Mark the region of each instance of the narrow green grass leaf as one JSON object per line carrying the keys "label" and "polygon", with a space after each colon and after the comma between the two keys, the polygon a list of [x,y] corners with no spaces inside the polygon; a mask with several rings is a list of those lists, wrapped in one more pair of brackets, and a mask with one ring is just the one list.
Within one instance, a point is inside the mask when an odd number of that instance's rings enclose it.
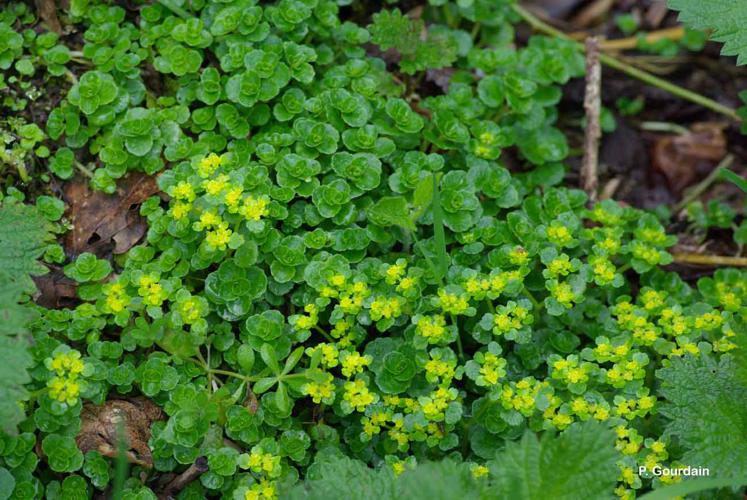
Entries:
{"label": "narrow green grass leaf", "polygon": [[734,184],[747,194],[747,179],[745,179],[734,172],[728,169],[722,168],[721,173],[722,178]]}
{"label": "narrow green grass leaf", "polygon": [[444,229],[439,187],[438,186],[435,172],[432,177],[433,181],[433,199],[432,203],[433,217],[434,235],[437,259],[437,277],[440,282],[447,272],[448,264],[448,257],[446,249],[445,233]]}
{"label": "narrow green grass leaf", "polygon": [[648,493],[640,497],[640,500],[670,500],[683,497],[690,494],[719,488],[736,487],[747,485],[747,477],[739,478],[702,478],[684,481],[680,483],[667,486]]}

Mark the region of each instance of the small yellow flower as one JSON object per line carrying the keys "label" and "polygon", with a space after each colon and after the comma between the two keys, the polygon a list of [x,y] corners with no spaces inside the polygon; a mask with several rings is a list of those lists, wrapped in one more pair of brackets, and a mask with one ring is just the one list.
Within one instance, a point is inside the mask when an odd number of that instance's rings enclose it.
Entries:
{"label": "small yellow flower", "polygon": [[385,279],[386,283],[390,284],[394,284],[398,282],[403,276],[406,268],[406,263],[402,262],[391,265],[386,268],[385,275]]}
{"label": "small yellow flower", "polygon": [[213,179],[206,180],[202,182],[202,186],[209,195],[216,196],[220,195],[223,191],[227,189],[229,184],[229,178],[226,174],[222,174]]}
{"label": "small yellow flower", "polygon": [[417,280],[412,277],[404,277],[397,286],[396,290],[400,292],[406,292],[411,289],[417,284]]}
{"label": "small yellow flower", "polygon": [[448,292],[444,289],[438,289],[438,304],[445,313],[457,315],[465,314],[469,308],[468,296],[465,294],[458,295]]}
{"label": "small yellow flower", "polygon": [[205,242],[210,248],[222,251],[226,249],[233,233],[233,231],[227,227],[227,224],[223,223],[214,230],[206,232]]}
{"label": "small yellow flower", "polygon": [[342,274],[336,274],[332,276],[331,276],[328,281],[329,281],[330,285],[339,289],[340,288],[344,286],[346,282],[346,277]]}
{"label": "small yellow flower", "polygon": [[391,464],[392,469],[396,477],[402,474],[405,470],[405,462],[403,461],[398,461]]}
{"label": "small yellow flower", "polygon": [[258,221],[263,217],[267,216],[269,212],[268,206],[270,201],[267,197],[263,196],[256,198],[250,195],[246,197],[240,210],[241,215],[248,221]]}
{"label": "small yellow flower", "polygon": [[169,214],[176,220],[181,220],[185,218],[189,214],[191,210],[191,204],[186,202],[178,201],[169,209]]}
{"label": "small yellow flower", "polygon": [[471,473],[473,477],[473,478],[478,479],[478,478],[486,476],[489,472],[489,468],[483,465],[473,465],[471,468]]}
{"label": "small yellow flower", "polygon": [[210,153],[209,155],[199,161],[196,169],[199,176],[203,178],[207,178],[211,176],[217,169],[222,163],[222,157],[214,153]]}
{"label": "small yellow flower", "polygon": [[49,394],[50,397],[60,402],[72,405],[77,401],[80,391],[80,385],[74,380],[69,378],[55,377],[48,382]]}
{"label": "small yellow flower", "polygon": [[228,209],[229,213],[235,213],[239,211],[239,204],[241,203],[243,194],[243,189],[239,186],[234,186],[227,190],[224,196],[224,202]]}
{"label": "small yellow flower", "polygon": [[197,231],[219,227],[223,222],[220,216],[214,211],[204,211],[200,216],[197,222],[193,223],[193,228]]}
{"label": "small yellow flower", "polygon": [[342,368],[341,371],[344,376],[348,378],[354,374],[361,373],[366,366],[370,365],[372,359],[370,355],[362,356],[356,351],[348,353],[341,358],[341,364]]}
{"label": "small yellow flower", "polygon": [[169,193],[173,198],[191,203],[195,199],[196,195],[193,186],[189,182],[185,181],[180,181],[177,185],[172,187],[169,191]]}
{"label": "small yellow flower", "polygon": [[445,319],[442,315],[436,315],[432,316],[424,316],[418,319],[416,326],[416,333],[427,340],[431,344],[437,343],[443,340],[447,334]]}
{"label": "small yellow flower", "polygon": [[387,298],[383,296],[379,296],[371,303],[370,310],[371,317],[375,322],[382,318],[386,319],[397,318],[402,314],[402,299],[396,296]]}
{"label": "small yellow flower", "polygon": [[364,381],[359,379],[359,380],[345,382],[343,399],[355,410],[359,412],[364,412],[367,406],[374,403],[378,400],[378,396],[375,394],[370,392]]}
{"label": "small yellow flower", "polygon": [[570,231],[566,226],[560,225],[552,225],[547,228],[547,236],[549,241],[559,246],[566,246],[573,242],[573,237]]}
{"label": "small yellow flower", "polygon": [[335,393],[333,381],[334,377],[330,374],[326,374],[326,381],[321,383],[313,382],[306,384],[302,387],[302,391],[307,395],[311,397],[314,403],[320,404],[325,400],[329,400],[333,398]]}

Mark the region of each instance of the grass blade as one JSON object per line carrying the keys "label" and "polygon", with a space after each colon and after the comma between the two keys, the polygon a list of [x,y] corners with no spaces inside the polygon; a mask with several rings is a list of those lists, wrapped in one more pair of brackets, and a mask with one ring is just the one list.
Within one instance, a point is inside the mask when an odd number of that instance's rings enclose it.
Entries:
{"label": "grass blade", "polygon": [[745,179],[734,172],[726,168],[722,168],[720,172],[723,179],[733,183],[743,191],[747,194],[747,179]]}
{"label": "grass blade", "polygon": [[693,493],[700,492],[712,489],[730,487],[737,487],[747,484],[747,478],[704,478],[688,480],[672,485],[657,489],[640,497],[640,500],[668,500],[676,498],[680,498]]}
{"label": "grass blade", "polygon": [[124,422],[120,419],[117,423],[117,455],[115,459],[115,466],[112,491],[112,498],[117,499],[122,498],[124,487],[124,485],[128,475],[128,463],[127,456],[128,446],[125,431]]}
{"label": "grass blade", "polygon": [[433,172],[433,197],[432,204],[434,233],[435,247],[437,259],[437,277],[440,282],[446,274],[448,266],[448,255],[446,250],[445,233],[443,223],[442,209],[440,199],[440,193],[437,181],[437,175]]}

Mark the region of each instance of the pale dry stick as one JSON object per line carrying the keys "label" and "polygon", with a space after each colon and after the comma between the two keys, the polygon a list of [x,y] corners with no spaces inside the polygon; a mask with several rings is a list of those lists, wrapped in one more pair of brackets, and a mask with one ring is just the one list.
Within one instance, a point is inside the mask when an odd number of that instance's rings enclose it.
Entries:
{"label": "pale dry stick", "polygon": [[595,0],[579,12],[571,21],[572,24],[576,26],[587,26],[603,16],[613,7],[615,0]]}
{"label": "pale dry stick", "polygon": [[587,121],[586,125],[584,145],[584,154],[580,173],[582,187],[589,197],[590,202],[595,202],[597,198],[598,180],[599,143],[601,136],[600,114],[601,110],[601,66],[599,56],[599,39],[595,37],[588,37],[585,42],[586,50],[586,84],[584,106]]}
{"label": "pale dry stick", "polygon": [[[645,42],[651,44],[664,40],[668,40],[677,41],[682,39],[685,34],[685,28],[682,26],[674,26],[676,27],[667,28],[660,30],[650,32],[643,37]],[[625,38],[602,40],[600,44],[603,51],[617,51],[634,49],[638,47],[640,40],[639,36]]]}
{"label": "pale dry stick", "polygon": [[607,182],[601,192],[599,198],[601,201],[609,199],[612,199],[617,190],[622,183],[622,179],[619,177],[614,177]]}
{"label": "pale dry stick", "polygon": [[689,253],[673,253],[674,262],[681,264],[685,264],[711,266],[722,266],[747,267],[747,257],[718,256]]}

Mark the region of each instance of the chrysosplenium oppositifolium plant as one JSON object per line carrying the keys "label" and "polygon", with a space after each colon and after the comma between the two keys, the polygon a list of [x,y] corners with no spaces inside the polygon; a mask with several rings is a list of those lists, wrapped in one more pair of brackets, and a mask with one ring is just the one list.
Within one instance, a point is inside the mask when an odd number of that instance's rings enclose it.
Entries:
{"label": "chrysosplenium oppositifolium plant", "polygon": [[[19,305],[38,316],[23,320],[33,337],[27,352],[15,345],[12,359],[29,369],[1,404],[14,418],[0,442],[0,490],[16,498],[82,498],[119,487],[123,498],[157,498],[169,477],[206,456],[207,470],[178,493],[180,498],[435,498],[446,493],[473,498],[627,498],[682,478],[639,474],[640,466],[711,465],[720,476],[746,474],[745,453],[722,454],[724,443],[743,451],[745,424],[730,417],[745,405],[743,384],[732,368],[746,312],[747,275],[724,268],[692,286],[666,270],[674,240],[655,216],[608,200],[589,207],[584,192],[561,186],[570,147],[555,125],[562,84],[583,74],[583,58],[569,42],[537,36],[518,49],[513,40],[511,1],[432,2],[417,19],[390,7],[357,24],[332,0],[155,2],[131,11],[99,1],[71,0],[68,15],[83,34],[82,58],[90,62],[46,121],[55,175],[81,158],[94,158],[93,186],[110,192],[126,172],[157,173],[162,194],[141,205],[149,226],[145,241],[111,262],[87,252],[64,264],[64,275],[78,283],[76,307],[50,310]],[[95,404],[143,396],[163,410],[145,442],[129,442],[130,478],[115,485],[116,440],[83,453],[74,440]],[[417,94],[427,71],[449,76],[446,89]],[[22,43],[0,44],[0,62],[19,57]],[[704,426],[703,408],[714,408],[719,425]],[[687,375],[698,382],[685,390],[675,382]],[[16,210],[9,196],[1,210]]]}

